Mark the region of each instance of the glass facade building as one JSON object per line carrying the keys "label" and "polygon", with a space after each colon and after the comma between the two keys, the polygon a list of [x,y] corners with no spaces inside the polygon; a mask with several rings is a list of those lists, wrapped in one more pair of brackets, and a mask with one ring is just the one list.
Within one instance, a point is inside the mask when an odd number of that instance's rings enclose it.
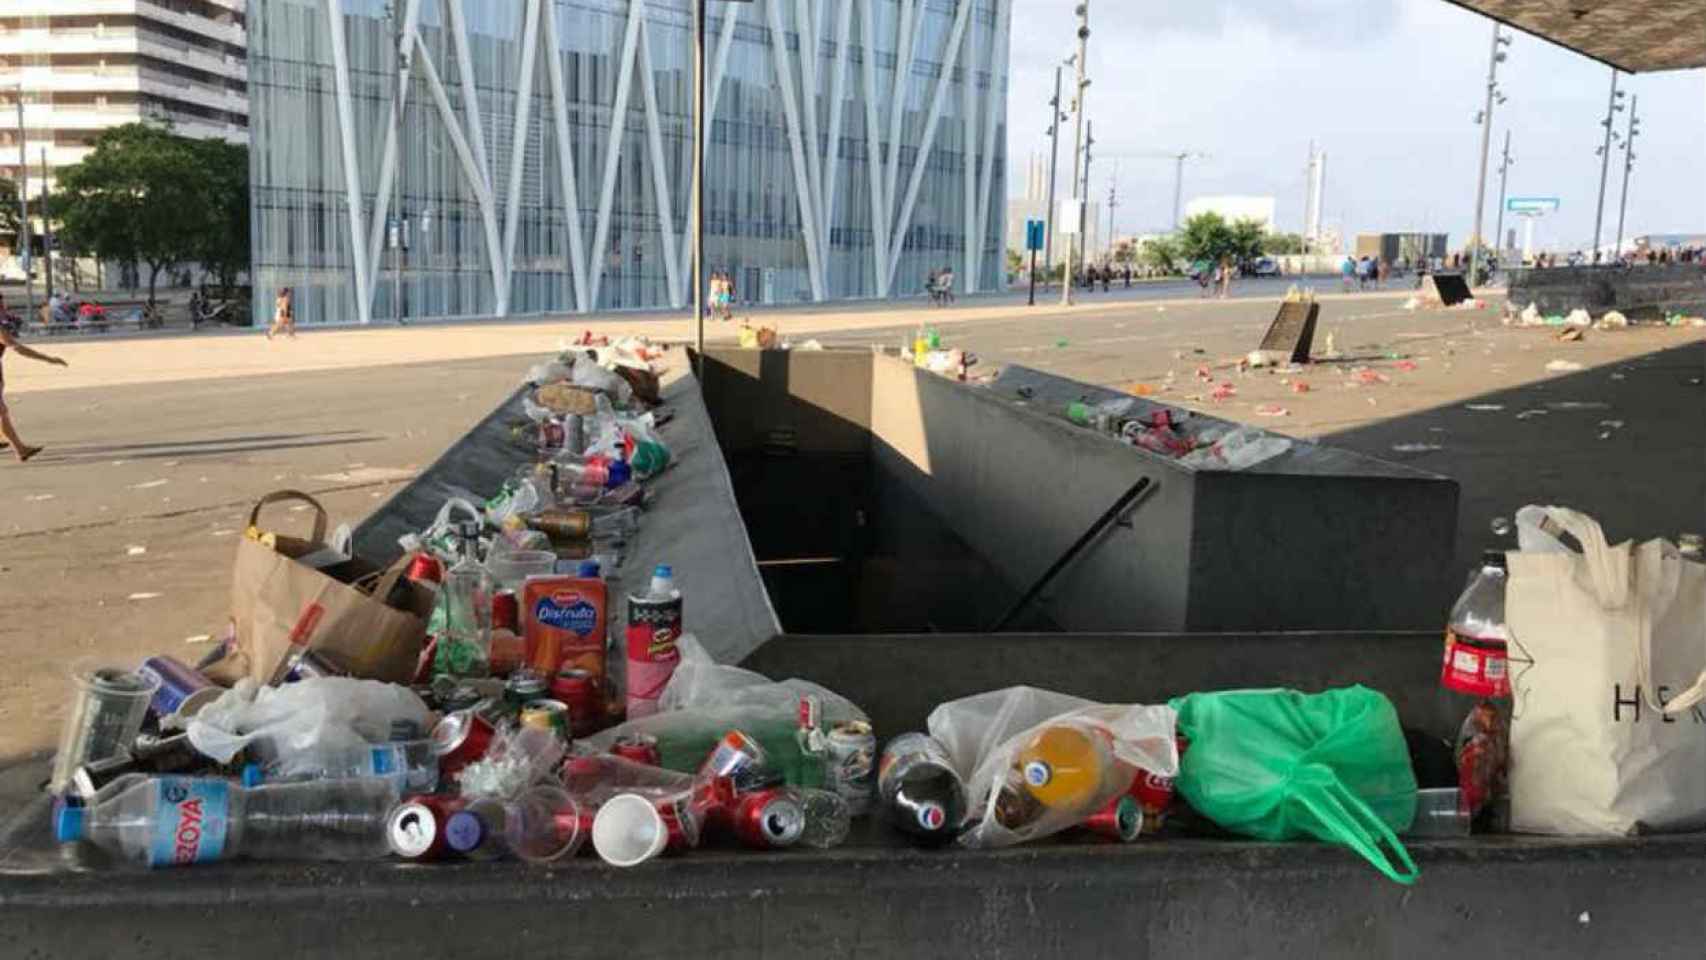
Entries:
{"label": "glass facade building", "polygon": [[[249,7],[254,283],[260,292],[291,286],[302,323],[362,323],[404,317],[474,317],[679,306],[691,303],[692,0],[268,0]],[[953,268],[961,292],[998,286],[1003,268],[1010,0],[711,0],[707,31],[706,268],[731,274],[739,302],[776,303],[919,294],[930,271]],[[258,321],[271,312],[271,296],[255,297]]]}

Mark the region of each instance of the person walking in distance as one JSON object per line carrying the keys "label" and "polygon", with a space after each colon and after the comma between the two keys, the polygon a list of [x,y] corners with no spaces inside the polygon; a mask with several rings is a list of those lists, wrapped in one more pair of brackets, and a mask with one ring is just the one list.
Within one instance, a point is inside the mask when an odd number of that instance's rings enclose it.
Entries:
{"label": "person walking in distance", "polygon": [[26,462],[41,452],[42,447],[33,447],[24,443],[15,429],[4,395],[4,356],[8,349],[15,351],[19,356],[62,367],[69,366],[65,360],[36,351],[18,341],[14,322],[5,309],[4,300],[0,297],[0,433],[5,438],[0,443],[0,448],[11,448],[20,462]]}
{"label": "person walking in distance", "polygon": [[276,334],[283,332],[293,339],[295,335],[295,325],[292,288],[280,287],[275,300],[274,319],[266,334],[270,341]]}

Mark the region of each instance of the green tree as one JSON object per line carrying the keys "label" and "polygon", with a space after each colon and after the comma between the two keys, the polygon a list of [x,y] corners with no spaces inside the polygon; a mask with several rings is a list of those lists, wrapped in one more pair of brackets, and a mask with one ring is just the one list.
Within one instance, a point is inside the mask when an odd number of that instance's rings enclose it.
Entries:
{"label": "green tree", "polygon": [[196,176],[206,184],[205,225],[197,234],[194,255],[206,271],[216,278],[222,291],[228,296],[240,274],[249,268],[251,245],[249,179],[249,154],[246,147],[216,139],[192,141],[191,148],[198,161]]}
{"label": "green tree", "polygon": [[20,220],[20,214],[17,182],[10,179],[0,179],[0,232],[17,236]]}
{"label": "green tree", "polygon": [[1304,253],[1304,240],[1300,234],[1292,233],[1270,234],[1263,238],[1262,247],[1263,254],[1271,256],[1296,255]]}
{"label": "green tree", "polygon": [[1175,237],[1163,236],[1146,241],[1141,246],[1139,253],[1141,262],[1146,266],[1165,274],[1175,273],[1178,269],[1178,262],[1182,256],[1179,243]]}
{"label": "green tree", "polygon": [[1188,219],[1177,236],[1180,255],[1186,260],[1216,263],[1224,259],[1241,262],[1261,255],[1264,231],[1259,221],[1243,220],[1230,224],[1218,213],[1209,211]]}
{"label": "green tree", "polygon": [[169,267],[192,259],[208,247],[202,234],[211,220],[212,201],[201,155],[194,141],[173,134],[168,127],[145,123],[132,123],[106,130],[97,138],[94,150],[83,162],[60,171],[57,217],[70,246],[108,260],[145,263],[149,269],[149,304],[155,303],[158,274]]}

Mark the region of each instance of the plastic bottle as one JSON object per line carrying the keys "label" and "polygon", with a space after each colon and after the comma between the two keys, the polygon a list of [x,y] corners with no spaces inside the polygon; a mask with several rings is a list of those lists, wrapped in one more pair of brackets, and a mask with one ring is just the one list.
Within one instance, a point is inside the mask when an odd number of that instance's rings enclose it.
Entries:
{"label": "plastic bottle", "polygon": [[1090,814],[1092,805],[1111,783],[1117,767],[1107,736],[1100,729],[1072,723],[1059,723],[1044,728],[1020,749],[1016,762],[1026,789],[1037,801],[1047,807]]}
{"label": "plastic bottle", "polygon": [[1459,807],[1484,830],[1500,830],[1508,813],[1507,780],[1509,753],[1510,686],[1507,659],[1510,638],[1505,617],[1507,574],[1504,553],[1488,550],[1453,608],[1446,632],[1446,648],[1440,683],[1447,689],[1465,695],[1459,705],[1466,712],[1455,750],[1459,779]]}
{"label": "plastic bottle", "polygon": [[58,842],[87,841],[116,856],[154,868],[235,859],[344,861],[378,859],[387,856],[386,818],[400,798],[392,783],[381,779],[355,779],[273,784],[247,788],[227,779],[131,775],[108,784],[87,807],[64,805],[55,810],[54,829]]}
{"label": "plastic bottle", "polygon": [[445,828],[448,848],[474,859],[493,859],[511,855],[529,862],[544,863],[571,856],[583,843],[590,828],[591,818],[560,785],[540,784],[527,788],[511,802],[482,797],[472,800],[449,817]]}
{"label": "plastic bottle", "polygon": [[457,529],[462,543],[461,558],[445,575],[439,601],[443,605],[442,634],[438,637],[435,672],[456,677],[485,677],[490,671],[491,614],[493,585],[489,574],[477,557],[478,523],[465,522]]}
{"label": "plastic bottle", "polygon": [[437,789],[439,778],[438,759],[433,740],[421,739],[372,745],[353,749],[311,751],[247,765],[242,772],[245,786],[276,782],[315,779],[329,780],[374,777],[391,781],[400,793],[432,793]]}
{"label": "plastic bottle", "polygon": [[680,660],[680,652],[677,646],[683,627],[683,602],[681,592],[675,587],[672,567],[660,564],[655,569],[646,594],[628,596],[626,641],[627,647],[627,715],[630,720],[655,714],[657,702]]}
{"label": "plastic bottle", "polygon": [[906,733],[891,740],[880,757],[878,777],[878,794],[892,824],[922,845],[941,845],[953,840],[962,830],[969,806],[963,781],[940,743],[924,733]]}

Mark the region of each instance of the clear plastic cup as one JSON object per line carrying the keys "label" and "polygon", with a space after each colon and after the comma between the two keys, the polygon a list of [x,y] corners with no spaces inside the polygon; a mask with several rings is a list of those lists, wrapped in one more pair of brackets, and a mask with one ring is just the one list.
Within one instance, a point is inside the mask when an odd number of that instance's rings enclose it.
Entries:
{"label": "clear plastic cup", "polygon": [[587,820],[583,819],[581,809],[563,788],[550,785],[537,785],[523,792],[511,807],[510,815],[506,821],[507,841],[511,850],[522,860],[538,863],[549,862],[573,856],[585,841]]}
{"label": "clear plastic cup", "polygon": [[519,590],[529,576],[548,576],[554,573],[557,557],[552,551],[513,551],[491,559],[487,564],[488,572],[502,589]]}
{"label": "clear plastic cup", "polygon": [[81,660],[72,665],[69,709],[63,725],[50,783],[52,791],[59,792],[68,787],[77,768],[84,764],[118,755],[133,745],[144,721],[149,704],[160,684],[160,678],[130,669]]}
{"label": "clear plastic cup", "polygon": [[1415,817],[1411,827],[1406,833],[1407,837],[1426,837],[1433,838],[1463,837],[1471,835],[1471,816],[1459,804],[1459,790],[1455,788],[1418,789]]}

